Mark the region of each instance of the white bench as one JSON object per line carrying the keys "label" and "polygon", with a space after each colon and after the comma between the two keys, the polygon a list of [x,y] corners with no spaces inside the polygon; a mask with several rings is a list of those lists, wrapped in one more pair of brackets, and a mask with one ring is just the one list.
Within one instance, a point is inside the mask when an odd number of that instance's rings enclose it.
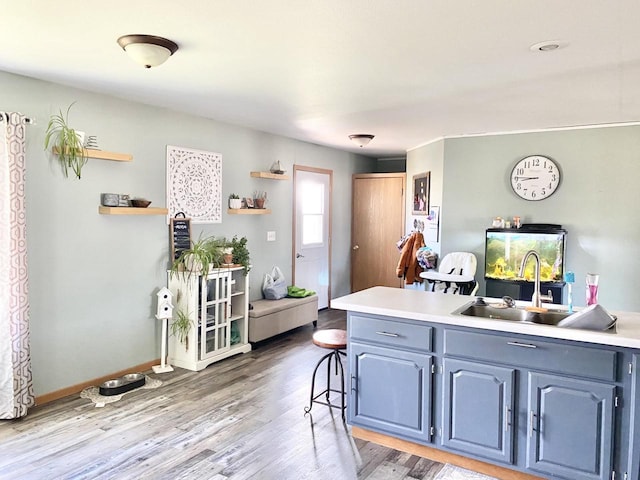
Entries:
{"label": "white bench", "polygon": [[249,342],[257,342],[312,322],[316,327],[318,316],[318,298],[316,294],[308,297],[297,298],[287,297],[277,300],[262,299],[249,302],[253,308],[249,312]]}

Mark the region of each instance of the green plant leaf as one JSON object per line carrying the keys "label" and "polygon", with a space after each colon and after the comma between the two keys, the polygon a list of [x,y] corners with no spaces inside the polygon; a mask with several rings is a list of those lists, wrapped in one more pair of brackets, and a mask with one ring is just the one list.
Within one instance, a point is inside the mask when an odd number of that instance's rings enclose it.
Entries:
{"label": "green plant leaf", "polygon": [[45,150],[49,150],[50,146],[55,149],[59,161],[64,175],[68,178],[70,168],[79,180],[81,177],[81,171],[88,159],[86,152],[82,143],[78,137],[75,130],[69,126],[68,118],[71,107],[76,103],[74,101],[67,109],[64,115],[61,109],[58,114],[52,115],[48,123],[45,138],[44,146]]}

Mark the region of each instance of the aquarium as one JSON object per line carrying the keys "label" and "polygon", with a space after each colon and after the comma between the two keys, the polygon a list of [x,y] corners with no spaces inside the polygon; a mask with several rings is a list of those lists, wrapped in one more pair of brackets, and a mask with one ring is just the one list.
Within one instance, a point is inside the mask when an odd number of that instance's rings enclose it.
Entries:
{"label": "aquarium", "polygon": [[[524,225],[518,229],[506,229],[492,228],[486,230],[485,257],[485,279],[520,280],[519,273],[523,257],[530,250],[534,250],[539,254],[541,262],[540,271],[540,282],[563,282],[566,231],[561,228],[541,228]],[[530,257],[525,268],[524,280],[533,281],[535,273],[534,258]]]}

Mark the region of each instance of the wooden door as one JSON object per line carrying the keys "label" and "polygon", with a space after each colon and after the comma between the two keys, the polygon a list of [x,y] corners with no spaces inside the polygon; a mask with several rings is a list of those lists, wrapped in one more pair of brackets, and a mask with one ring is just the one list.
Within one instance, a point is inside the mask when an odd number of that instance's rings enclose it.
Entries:
{"label": "wooden door", "polygon": [[353,196],[352,205],[352,240],[351,263],[351,290],[354,292],[374,286],[402,287],[402,279],[396,275],[396,269],[399,258],[399,252],[396,245],[404,233],[405,213],[404,194],[406,175],[399,173],[392,174],[353,174],[352,187]]}

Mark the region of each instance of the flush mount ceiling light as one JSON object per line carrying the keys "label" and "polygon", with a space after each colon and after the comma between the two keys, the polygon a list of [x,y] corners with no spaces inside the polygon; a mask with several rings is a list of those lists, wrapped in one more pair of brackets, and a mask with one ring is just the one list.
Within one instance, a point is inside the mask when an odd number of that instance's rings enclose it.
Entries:
{"label": "flush mount ceiling light", "polygon": [[563,48],[569,44],[567,42],[555,41],[545,41],[534,44],[529,47],[531,51],[538,52],[548,52],[556,50]]}
{"label": "flush mount ceiling light", "polygon": [[121,36],[117,41],[118,43],[133,60],[147,68],[158,66],[163,63],[178,50],[178,45],[172,41],[165,38],[151,35],[135,34]]}
{"label": "flush mount ceiling light", "polygon": [[374,135],[368,134],[353,134],[348,136],[350,137],[349,138],[360,147],[364,147],[365,146],[374,138]]}

